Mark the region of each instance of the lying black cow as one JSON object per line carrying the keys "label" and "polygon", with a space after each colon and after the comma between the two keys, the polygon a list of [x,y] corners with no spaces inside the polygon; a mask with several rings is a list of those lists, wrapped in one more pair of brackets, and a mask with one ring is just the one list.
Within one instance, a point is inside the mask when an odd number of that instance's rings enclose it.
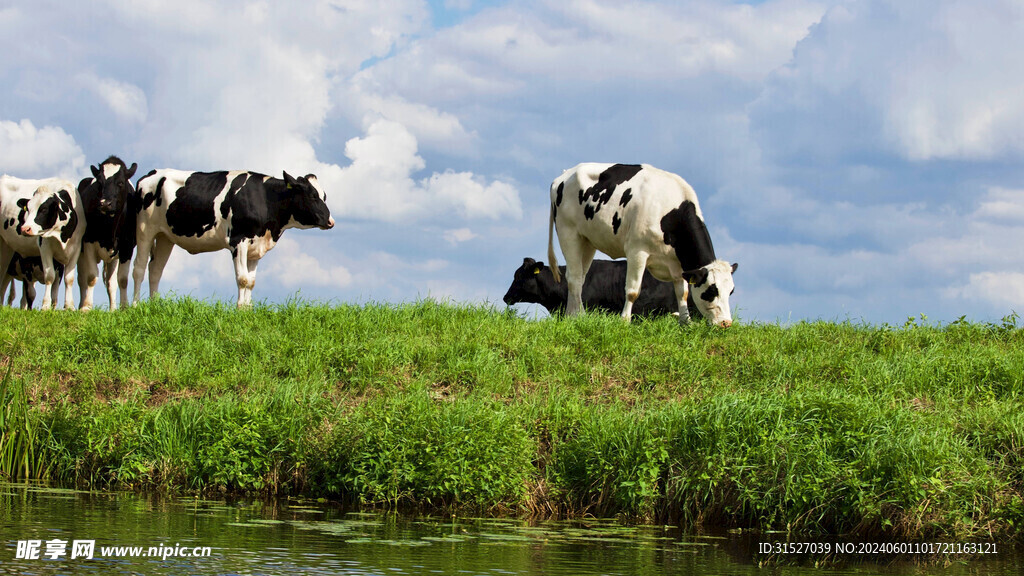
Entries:
{"label": "lying black cow", "polygon": [[[565,310],[568,298],[568,288],[565,275],[561,274],[561,282],[556,282],[549,267],[531,258],[524,258],[522,266],[515,272],[514,280],[503,299],[508,306],[518,303],[536,303],[542,305],[552,314],[562,314]],[[625,301],[626,261],[593,260],[585,280],[582,292],[583,307],[587,310],[620,314]],[[673,283],[656,280],[649,272],[645,272],[639,296],[633,306],[633,314],[645,317],[654,317],[677,313],[677,304]],[[693,302],[689,298],[687,306],[692,317],[700,317]],[[566,269],[561,265],[560,272]]]}

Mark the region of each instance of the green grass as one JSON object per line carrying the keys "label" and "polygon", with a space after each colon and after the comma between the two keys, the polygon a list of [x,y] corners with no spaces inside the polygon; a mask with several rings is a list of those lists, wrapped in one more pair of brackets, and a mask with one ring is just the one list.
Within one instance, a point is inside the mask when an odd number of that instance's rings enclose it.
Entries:
{"label": "green grass", "polygon": [[322,306],[297,302],[248,310],[184,299],[156,301],[118,312],[66,313],[0,309],[0,346],[12,370],[0,388],[6,412],[1,412],[0,475],[34,476],[94,487],[302,494],[378,505],[441,508],[465,507],[504,513],[625,515],[639,518],[896,539],[1020,537],[1024,514],[1024,335],[1011,315],[998,325],[960,321],[940,326],[912,320],[899,327],[827,322],[739,325],[723,331],[700,323],[681,328],[670,318],[624,325],[617,317],[589,315],[571,319],[531,321],[491,307],[449,305],[428,301],[410,305]]}

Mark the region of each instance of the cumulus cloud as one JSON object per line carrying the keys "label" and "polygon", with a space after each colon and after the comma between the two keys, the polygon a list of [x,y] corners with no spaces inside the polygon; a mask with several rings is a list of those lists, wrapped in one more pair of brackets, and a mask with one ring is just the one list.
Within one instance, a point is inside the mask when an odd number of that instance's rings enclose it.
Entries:
{"label": "cumulus cloud", "polygon": [[991,159],[1024,154],[1024,112],[1016,95],[1024,91],[1024,63],[1014,56],[1024,49],[1024,36],[1019,33],[1024,20],[1024,10],[1017,1],[1001,0],[979,4],[951,1],[906,3],[895,0],[867,0],[839,4],[829,10],[810,35],[798,44],[792,61],[774,73],[762,98],[753,108],[756,127],[771,154],[805,162],[872,156],[884,151],[909,161]]}
{"label": "cumulus cloud", "polygon": [[79,77],[79,83],[84,87],[98,96],[118,118],[126,122],[141,123],[145,121],[148,115],[147,97],[139,87],[129,83],[110,78],[101,78],[93,74],[85,74]]}
{"label": "cumulus cloud", "polygon": [[59,127],[49,126],[37,128],[31,120],[23,119],[19,122],[0,120],[0,171],[24,178],[38,178],[56,176],[74,178],[82,172],[85,164],[85,156],[73,137]]}
{"label": "cumulus cloud", "polygon": [[425,163],[418,153],[417,139],[401,124],[387,120],[379,120],[370,125],[365,136],[351,139],[345,144],[345,154],[352,162],[345,168],[324,167],[321,178],[330,182],[328,200],[334,211],[347,217],[377,219],[390,221],[411,220],[453,215],[466,219],[522,218],[522,209],[517,190],[510,184],[499,181],[490,182],[469,172],[447,171],[416,181],[413,175],[425,167]]}
{"label": "cumulus cloud", "polygon": [[264,274],[260,274],[264,281],[268,280],[276,282],[287,288],[310,286],[341,288],[350,285],[354,275],[343,265],[326,265],[318,258],[302,250],[299,242],[290,238],[282,238],[275,248],[265,258],[266,263]]}

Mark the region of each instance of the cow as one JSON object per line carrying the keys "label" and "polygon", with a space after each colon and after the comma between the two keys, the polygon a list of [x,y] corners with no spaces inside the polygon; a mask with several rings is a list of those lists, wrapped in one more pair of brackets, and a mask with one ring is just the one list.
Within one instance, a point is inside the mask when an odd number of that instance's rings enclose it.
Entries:
{"label": "cow", "polygon": [[[557,283],[550,269],[544,262],[525,257],[523,263],[515,272],[513,281],[502,301],[511,306],[517,303],[535,303],[544,306],[551,315],[564,313],[568,297],[568,286],[563,276]],[[620,314],[625,302],[624,290],[626,277],[626,261],[594,260],[587,274],[582,291],[583,309]],[[673,284],[655,279],[645,270],[639,296],[633,306],[632,314],[643,317],[653,317],[677,314],[677,304]],[[690,299],[688,306],[691,316],[699,313]],[[564,274],[564,265],[558,268]]]}
{"label": "cow", "polygon": [[115,284],[120,283],[120,301],[122,306],[127,305],[127,271],[134,248],[135,222],[136,211],[128,202],[135,196],[131,180],[138,167],[134,162],[129,169],[119,157],[111,156],[98,166],[89,166],[93,175],[80,181],[78,188],[85,214],[86,227],[78,262],[78,280],[81,297],[80,310],[87,311],[92,309],[94,289],[98,278],[98,264],[103,262],[103,277],[107,292],[110,310],[116,310],[115,294],[117,290]]}
{"label": "cow", "polygon": [[44,272],[44,291],[41,309],[47,310],[56,303],[51,297],[51,287],[57,276],[54,261],[64,264],[63,278],[65,285],[65,309],[74,309],[73,282],[84,229],[84,213],[77,190],[72,182],[58,178],[38,180],[24,180],[5,175],[0,177],[0,269],[3,273],[0,283],[0,294],[5,294],[12,279],[7,272],[15,253],[25,256],[40,256]]}
{"label": "cow", "polygon": [[165,169],[152,171],[138,181],[136,189],[138,208],[136,227],[137,255],[133,270],[134,287],[133,304],[139,301],[142,281],[148,261],[150,297],[156,297],[163,269],[175,244],[194,254],[226,249],[231,251],[238,289],[238,308],[250,306],[258,262],[278,241],[284,231],[290,228],[331,230],[335,223],[326,204],[326,196],[314,175],[295,178],[285,172],[282,179],[246,171],[195,172]]}
{"label": "cow", "polygon": [[[14,280],[20,280],[22,284],[22,290],[21,309],[32,309],[36,294],[35,283],[46,281],[41,258],[40,256],[26,257],[15,252],[8,268],[8,275]],[[15,286],[12,281],[7,302],[7,306],[12,306],[15,298]],[[58,261],[54,261],[55,277],[63,276],[64,266]],[[55,282],[51,288],[51,298],[54,302],[57,297],[57,290],[60,284]]]}
{"label": "cow", "polygon": [[694,191],[688,183],[677,175],[646,165],[584,163],[567,170],[551,183],[550,198],[548,257],[554,279],[560,281],[554,249],[553,231],[557,232],[558,240],[565,258],[568,289],[567,314],[574,315],[581,310],[583,283],[597,249],[613,258],[626,258],[627,267],[622,318],[628,322],[641,289],[642,276],[645,269],[659,280],[673,283],[680,323],[689,323],[689,314],[686,305],[690,285],[697,294],[693,300],[703,317],[716,326],[727,327],[732,325],[729,297],[734,290],[733,274],[738,265],[717,259]]}

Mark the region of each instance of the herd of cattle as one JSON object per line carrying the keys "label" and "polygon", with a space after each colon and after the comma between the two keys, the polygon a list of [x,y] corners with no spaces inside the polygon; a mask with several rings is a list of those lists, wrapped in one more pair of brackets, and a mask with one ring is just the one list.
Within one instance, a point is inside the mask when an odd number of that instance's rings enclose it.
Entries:
{"label": "herd of cattle", "polygon": [[[112,155],[77,185],[60,178],[29,180],[0,175],[0,296],[15,279],[23,282],[22,308],[32,307],[36,281],[44,284],[42,309],[55,305],[61,276],[65,285],[65,309],[74,309],[72,286],[77,271],[82,311],[91,309],[101,261],[110,309],[128,304],[128,274],[132,272],[134,287],[132,303],[138,302],[147,268],[151,298],[157,294],[161,274],[175,245],[193,253],[231,250],[238,289],[238,307],[250,306],[258,262],[278,242],[285,229],[331,228],[335,225],[316,175],[294,178],[286,172],[279,178],[246,171],[194,172],[167,169],[151,171],[131,185],[137,168]],[[710,322],[727,328],[732,322],[729,302],[736,265],[717,259],[693,189],[679,176],[645,165],[589,164],[567,170],[551,184],[548,256],[551,266],[526,257],[504,299],[505,303],[535,302],[553,312],[577,313],[583,309],[621,312],[622,317],[676,314],[682,324],[698,313]],[[567,265],[559,268],[554,251],[555,231]],[[593,261],[596,249],[614,258],[626,257],[624,262]]]}

